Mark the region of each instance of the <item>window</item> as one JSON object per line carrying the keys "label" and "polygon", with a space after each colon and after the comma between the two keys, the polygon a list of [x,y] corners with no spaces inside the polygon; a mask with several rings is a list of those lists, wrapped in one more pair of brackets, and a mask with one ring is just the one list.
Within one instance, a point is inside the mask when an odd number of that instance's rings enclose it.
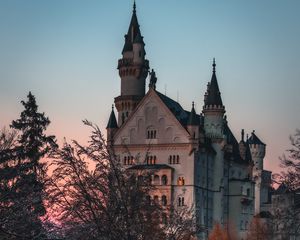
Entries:
{"label": "window", "polygon": [[250,189],[248,187],[247,191],[247,195],[249,198],[250,194]]}
{"label": "window", "polygon": [[154,185],[160,185],[160,179],[158,175],[155,175],[154,178]]}
{"label": "window", "polygon": [[184,197],[179,197],[178,200],[178,206],[184,206]]}
{"label": "window", "polygon": [[164,213],[162,213],[162,224],[167,224],[167,215]]}
{"label": "window", "polygon": [[143,184],[143,177],[144,176],[140,175],[138,177],[138,184],[141,184],[139,185]]}
{"label": "window", "polygon": [[168,181],[167,176],[165,175],[163,175],[161,181],[162,181],[162,185],[167,185]]}
{"label": "window", "polygon": [[147,156],[146,159],[148,165],[152,165],[156,164],[156,156]]}
{"label": "window", "polygon": [[154,203],[157,204],[159,203],[159,199],[158,196],[155,195],[154,198]]}
{"label": "window", "polygon": [[170,155],[169,158],[169,164],[180,164],[180,159],[179,155]]}
{"label": "window", "polygon": [[184,177],[178,177],[177,184],[178,185],[183,186],[181,185],[185,185],[185,182]]}
{"label": "window", "polygon": [[133,165],[134,163],[134,157],[132,156],[125,156],[123,161],[124,165]]}
{"label": "window", "polygon": [[147,130],[147,139],[156,139],[157,137],[157,131],[152,129],[150,130],[151,129]]}
{"label": "window", "polygon": [[165,206],[167,205],[167,198],[164,194],[161,199],[162,205]]}

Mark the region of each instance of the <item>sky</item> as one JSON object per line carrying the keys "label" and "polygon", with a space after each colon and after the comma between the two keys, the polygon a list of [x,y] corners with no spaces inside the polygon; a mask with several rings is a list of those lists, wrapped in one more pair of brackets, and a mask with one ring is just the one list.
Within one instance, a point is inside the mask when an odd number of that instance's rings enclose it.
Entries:
{"label": "sky", "polygon": [[[157,89],[180,103],[186,110],[190,110],[194,100],[197,113],[201,113],[207,82],[210,81],[212,58],[216,58],[218,81],[230,128],[239,141],[242,127],[249,135],[253,129],[261,140],[267,144],[265,168],[274,171],[278,171],[279,158],[290,145],[289,138],[300,125],[300,44],[300,0],[254,0],[250,1],[230,0],[189,0],[185,1],[173,0],[137,0],[137,15],[146,46],[147,58],[150,62],[150,67],[155,69],[158,78]],[[87,119],[99,125],[104,132],[114,99],[120,92],[120,80],[117,69],[117,62],[121,55],[124,42],[124,36],[127,32],[132,12],[133,0],[0,0],[0,128],[9,125],[13,119],[17,119],[22,109],[21,100],[25,100],[29,90],[35,95],[41,112],[45,112],[51,121],[48,132],[56,135],[59,143],[66,139],[75,139],[85,143],[89,134],[89,129],[82,125],[82,119]]]}

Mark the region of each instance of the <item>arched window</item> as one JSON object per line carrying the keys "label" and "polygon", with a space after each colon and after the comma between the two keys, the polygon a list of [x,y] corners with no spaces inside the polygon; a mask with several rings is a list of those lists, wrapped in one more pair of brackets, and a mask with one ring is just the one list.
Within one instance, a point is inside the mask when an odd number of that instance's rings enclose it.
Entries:
{"label": "arched window", "polygon": [[162,185],[167,185],[168,181],[167,176],[165,175],[163,175],[161,181],[162,181]]}
{"label": "arched window", "polygon": [[143,177],[144,176],[140,175],[138,177],[138,184],[142,185],[143,183]]}
{"label": "arched window", "polygon": [[125,155],[124,160],[124,165],[127,165],[127,157]]}
{"label": "arched window", "polygon": [[179,155],[177,155],[176,162],[178,165],[179,163]]}
{"label": "arched window", "polygon": [[167,224],[167,215],[164,213],[162,213],[162,224]]}
{"label": "arched window", "polygon": [[172,164],[172,156],[170,154],[169,159],[169,164]]}
{"label": "arched window", "polygon": [[159,203],[159,199],[158,196],[155,195],[154,198],[154,203],[157,204]]}
{"label": "arched window", "polygon": [[173,164],[177,163],[175,161],[175,155],[173,155]]}
{"label": "arched window", "polygon": [[154,155],[152,164],[156,164],[156,155],[155,157]]}
{"label": "arched window", "polygon": [[161,201],[163,206],[166,206],[167,204],[167,197],[164,195],[162,195]]}
{"label": "arched window", "polygon": [[154,178],[154,185],[160,185],[160,179],[158,175],[155,175]]}
{"label": "arched window", "polygon": [[146,197],[146,203],[149,205],[151,205],[151,198],[148,194]]}

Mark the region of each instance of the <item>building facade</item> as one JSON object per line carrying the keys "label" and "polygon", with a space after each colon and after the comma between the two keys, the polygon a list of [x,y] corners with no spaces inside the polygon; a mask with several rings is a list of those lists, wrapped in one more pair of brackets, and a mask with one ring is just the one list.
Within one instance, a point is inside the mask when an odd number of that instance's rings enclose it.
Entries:
{"label": "building facade", "polygon": [[[205,239],[215,223],[219,223],[224,226],[233,226],[243,239],[254,214],[259,213],[261,204],[265,196],[265,186],[261,179],[264,174],[263,163],[266,145],[259,139],[254,131],[245,138],[244,130],[241,131],[241,139],[238,141],[231,132],[225,113],[225,107],[222,101],[217,79],[215,59],[212,65],[212,76],[207,86],[202,113],[196,113],[193,103],[188,112],[177,102],[156,90],[157,79],[154,70],[149,71],[149,62],[146,58],[145,46],[138,22],[135,3],[132,15],[122,52],[122,58],[118,60],[118,69],[121,82],[121,94],[114,99],[117,112],[117,118],[113,109],[109,118],[107,129],[107,142],[112,147],[124,166],[133,169],[152,169],[156,171],[151,181],[161,189],[151,197],[165,205],[171,204],[177,207],[188,206],[193,208],[197,217],[197,222],[207,230],[199,234],[199,239]],[[149,75],[149,84],[146,91],[146,81]]]}

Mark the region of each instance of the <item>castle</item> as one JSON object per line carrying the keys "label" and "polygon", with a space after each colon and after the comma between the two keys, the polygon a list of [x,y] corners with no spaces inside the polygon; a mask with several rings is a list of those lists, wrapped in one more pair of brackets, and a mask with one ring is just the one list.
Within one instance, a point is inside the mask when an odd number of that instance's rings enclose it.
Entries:
{"label": "castle", "polygon": [[[241,137],[240,142],[235,138],[231,131],[225,115],[225,107],[222,101],[217,79],[215,59],[212,65],[212,77],[208,84],[204,99],[203,110],[201,114],[196,113],[193,103],[190,111],[184,110],[180,104],[156,90],[156,76],[153,70],[149,71],[149,62],[145,57],[145,45],[138,22],[135,2],[128,31],[125,37],[125,42],[122,52],[122,58],[118,60],[118,69],[121,80],[121,93],[114,100],[117,111],[117,119],[113,108],[107,126],[107,142],[112,147],[124,166],[133,169],[154,169],[155,173],[151,181],[161,189],[151,198],[165,205],[172,204],[177,207],[186,206],[193,207],[196,215],[197,221],[208,232],[198,235],[200,239],[204,238],[216,222],[222,225],[233,224],[241,239],[243,239],[253,216],[260,213],[263,209],[263,204],[269,201],[268,191],[272,173],[263,169],[263,164],[266,147],[253,130],[250,136],[245,138],[244,130],[241,130]],[[145,92],[146,84],[146,79],[149,74],[150,78],[147,92]]]}

